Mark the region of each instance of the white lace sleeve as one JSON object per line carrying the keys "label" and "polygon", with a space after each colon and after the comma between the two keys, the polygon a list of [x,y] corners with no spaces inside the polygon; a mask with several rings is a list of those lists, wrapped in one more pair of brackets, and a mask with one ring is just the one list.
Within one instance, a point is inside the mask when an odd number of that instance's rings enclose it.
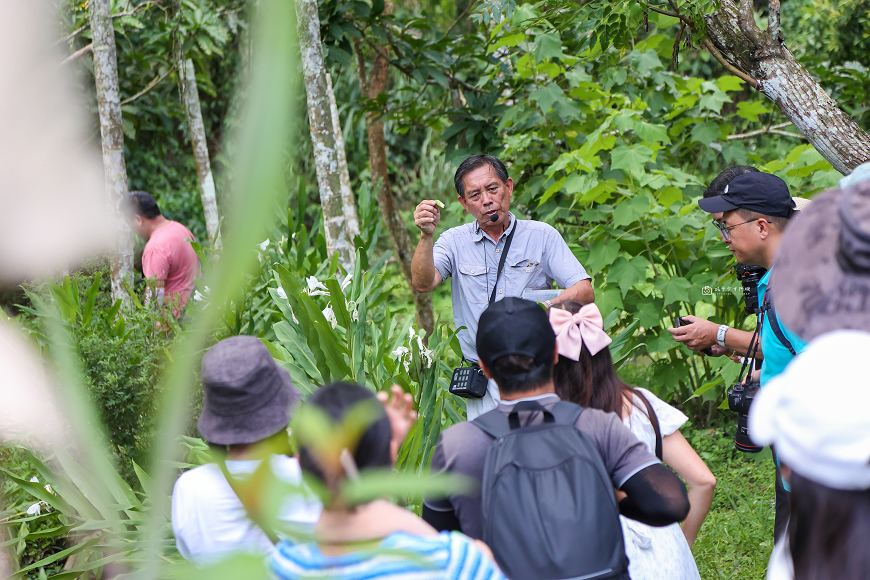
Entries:
{"label": "white lace sleeve", "polygon": [[[662,437],[672,434],[688,421],[688,417],[680,411],[668,404],[664,402],[646,389],[641,388],[637,388],[647,399],[655,412],[659,422]],[[645,411],[645,406],[639,400],[641,409]]]}

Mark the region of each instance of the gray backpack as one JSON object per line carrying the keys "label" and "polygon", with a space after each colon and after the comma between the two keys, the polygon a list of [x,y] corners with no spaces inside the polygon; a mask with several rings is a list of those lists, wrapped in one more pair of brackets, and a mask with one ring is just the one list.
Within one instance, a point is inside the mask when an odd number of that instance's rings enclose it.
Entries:
{"label": "gray backpack", "polygon": [[[483,540],[488,544],[504,574],[512,580],[560,580],[610,579],[629,580],[628,567],[619,515],[612,484],[599,453],[591,439],[574,427],[584,408],[568,402],[559,402],[548,412],[534,400],[517,403],[510,416],[494,409],[471,422],[495,439],[486,455],[482,488]],[[520,428],[519,411],[540,411],[544,413],[544,423]]]}

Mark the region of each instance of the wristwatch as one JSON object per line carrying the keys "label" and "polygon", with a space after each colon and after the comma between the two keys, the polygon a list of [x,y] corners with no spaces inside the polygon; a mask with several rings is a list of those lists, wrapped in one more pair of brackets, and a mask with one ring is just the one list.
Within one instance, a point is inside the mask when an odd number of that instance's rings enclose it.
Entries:
{"label": "wristwatch", "polygon": [[719,326],[717,333],[717,342],[719,346],[726,347],[725,340],[725,336],[726,332],[730,327],[724,324]]}
{"label": "wristwatch", "polygon": [[550,308],[554,305],[553,304],[551,300],[547,300],[543,303],[548,307],[546,308]]}

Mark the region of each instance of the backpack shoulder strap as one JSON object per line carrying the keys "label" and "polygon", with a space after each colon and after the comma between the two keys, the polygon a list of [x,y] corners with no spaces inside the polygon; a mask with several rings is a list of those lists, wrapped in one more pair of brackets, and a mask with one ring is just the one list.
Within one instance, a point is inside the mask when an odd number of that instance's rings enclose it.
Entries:
{"label": "backpack shoulder strap", "polygon": [[506,415],[497,409],[492,410],[477,417],[471,423],[494,439],[498,439],[508,434],[511,430],[508,418]]}
{"label": "backpack shoulder strap", "polygon": [[551,410],[551,412],[557,424],[568,425],[575,425],[580,416],[586,408],[579,405],[565,401],[558,401]]}
{"label": "backpack shoulder strap", "polygon": [[779,323],[773,303],[770,286],[768,287],[765,296],[763,307],[766,311],[771,328],[779,341],[785,346],[792,356],[796,356],[796,352],[790,342],[785,336]]}

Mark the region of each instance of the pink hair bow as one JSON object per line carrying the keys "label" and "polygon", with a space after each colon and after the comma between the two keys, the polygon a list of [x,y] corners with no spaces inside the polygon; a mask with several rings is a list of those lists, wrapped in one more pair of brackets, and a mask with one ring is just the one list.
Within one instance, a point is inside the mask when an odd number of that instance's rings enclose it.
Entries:
{"label": "pink hair bow", "polygon": [[549,319],[553,329],[556,334],[559,354],[575,361],[579,360],[582,345],[585,344],[588,351],[593,356],[609,345],[613,341],[603,330],[603,318],[596,304],[592,303],[584,306],[575,314],[559,308],[550,308],[549,313]]}

